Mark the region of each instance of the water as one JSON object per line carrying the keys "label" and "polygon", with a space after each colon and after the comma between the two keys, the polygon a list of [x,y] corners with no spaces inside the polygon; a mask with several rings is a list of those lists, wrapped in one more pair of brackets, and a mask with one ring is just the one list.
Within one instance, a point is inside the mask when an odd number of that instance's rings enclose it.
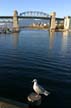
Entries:
{"label": "water", "polygon": [[40,107],[43,108],[71,108],[71,34],[69,34],[58,32],[54,33],[52,32],[50,33],[46,31],[38,30],[25,30],[23,31],[22,31],[18,34],[0,34],[0,96],[3,97],[22,102],[28,102],[27,100],[27,96],[33,91],[32,86],[32,81],[35,77],[37,79],[39,84],[43,85],[51,94],[47,97],[44,97],[43,95],[42,103]]}

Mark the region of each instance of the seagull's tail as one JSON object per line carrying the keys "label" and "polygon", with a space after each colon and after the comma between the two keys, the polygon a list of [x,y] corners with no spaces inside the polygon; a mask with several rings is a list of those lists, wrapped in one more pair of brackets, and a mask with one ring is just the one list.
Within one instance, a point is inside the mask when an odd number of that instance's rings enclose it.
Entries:
{"label": "seagull's tail", "polygon": [[45,90],[44,93],[45,96],[47,96],[51,93]]}

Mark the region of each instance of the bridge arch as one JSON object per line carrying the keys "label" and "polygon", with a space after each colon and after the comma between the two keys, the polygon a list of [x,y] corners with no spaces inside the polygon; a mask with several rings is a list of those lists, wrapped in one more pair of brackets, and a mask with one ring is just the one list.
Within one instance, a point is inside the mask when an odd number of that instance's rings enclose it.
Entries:
{"label": "bridge arch", "polygon": [[38,19],[36,18],[41,19],[46,19],[46,20],[50,19],[50,29],[52,30],[56,28],[56,18],[55,20],[56,13],[54,12],[53,11],[50,15],[44,12],[36,11],[28,11],[20,13],[20,16],[22,16],[26,18],[33,18]]}
{"label": "bridge arch", "polygon": [[46,18],[50,16],[50,15],[44,12],[36,11],[28,11],[20,13],[20,16],[28,16],[35,17],[33,16],[38,17],[46,17]]}

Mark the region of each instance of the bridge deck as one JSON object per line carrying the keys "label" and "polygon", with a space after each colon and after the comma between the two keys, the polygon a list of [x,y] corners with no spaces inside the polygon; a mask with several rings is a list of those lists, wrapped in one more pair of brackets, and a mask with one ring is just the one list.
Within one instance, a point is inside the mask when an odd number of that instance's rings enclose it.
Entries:
{"label": "bridge deck", "polygon": [[[30,19],[28,18],[35,19],[43,19],[47,20],[51,18],[49,17],[44,17],[40,16],[42,17],[38,16],[18,16],[19,19],[23,18],[21,19],[28,19],[26,18]],[[0,16],[0,19],[13,19],[13,16]],[[64,20],[64,18],[56,18],[56,20]]]}

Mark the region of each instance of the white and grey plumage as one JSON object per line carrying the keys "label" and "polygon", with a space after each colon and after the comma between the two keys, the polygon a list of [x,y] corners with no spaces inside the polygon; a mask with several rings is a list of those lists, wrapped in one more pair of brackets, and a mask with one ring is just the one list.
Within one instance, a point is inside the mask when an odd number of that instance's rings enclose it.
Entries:
{"label": "white and grey plumage", "polygon": [[48,96],[50,93],[43,88],[42,86],[38,85],[37,80],[35,79],[31,82],[34,82],[33,86],[33,90],[39,95],[40,94],[45,94],[43,95]]}

